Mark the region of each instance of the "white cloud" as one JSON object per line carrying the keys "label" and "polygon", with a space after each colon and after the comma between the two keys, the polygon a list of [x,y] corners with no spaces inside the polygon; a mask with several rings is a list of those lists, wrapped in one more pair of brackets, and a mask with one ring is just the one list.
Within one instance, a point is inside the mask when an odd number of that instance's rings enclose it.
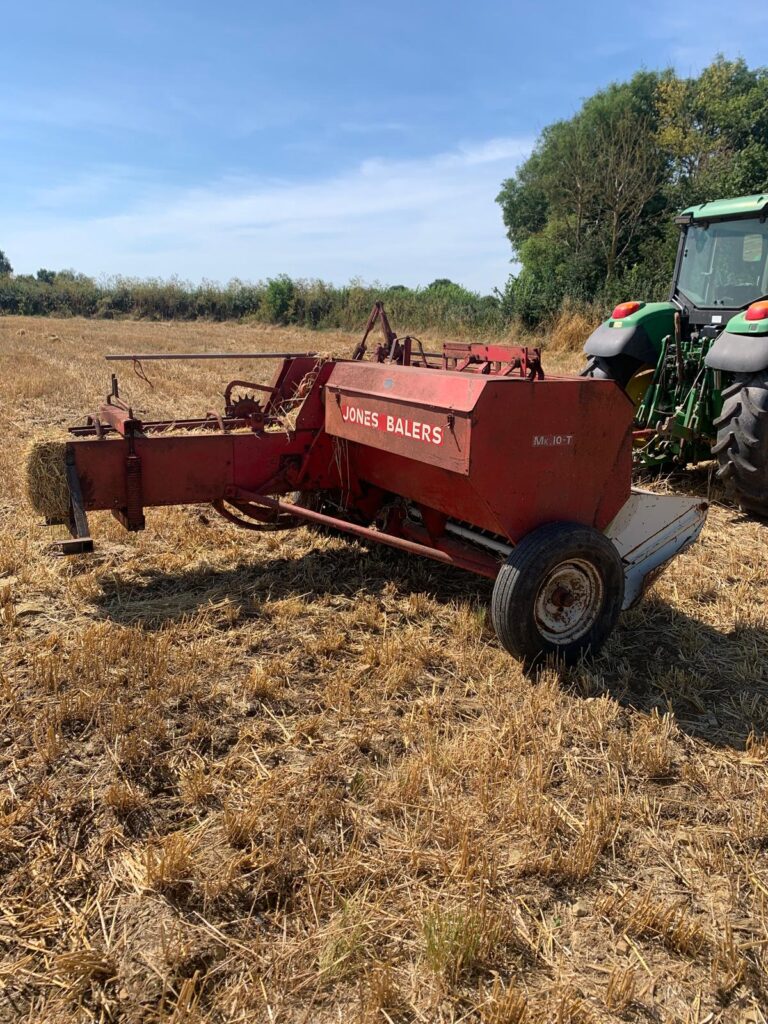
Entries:
{"label": "white cloud", "polygon": [[[100,176],[91,172],[78,181],[52,183],[41,204],[3,216],[3,247],[19,272],[31,272],[40,267],[73,267],[89,274],[172,275],[197,280],[255,279],[282,273],[343,283],[354,277],[391,283],[424,284],[437,277],[449,277],[484,292],[503,284],[509,271],[510,252],[496,199],[501,182],[531,150],[531,139],[498,138],[423,159],[397,160],[370,159],[345,173],[325,179],[303,182],[226,180],[183,192],[161,191],[156,185],[120,203],[119,188],[132,186],[123,168]],[[85,192],[112,197],[110,214],[90,217],[71,207]],[[147,177],[136,174],[134,183]]]}

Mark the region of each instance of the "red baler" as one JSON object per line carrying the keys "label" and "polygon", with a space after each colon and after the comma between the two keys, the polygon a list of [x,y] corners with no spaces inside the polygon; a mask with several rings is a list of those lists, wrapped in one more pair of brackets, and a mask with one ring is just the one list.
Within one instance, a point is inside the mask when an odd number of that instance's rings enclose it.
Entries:
{"label": "red baler", "polygon": [[[557,377],[544,379],[537,349],[448,343],[438,355],[426,353],[415,339],[394,336],[380,307],[373,313],[365,335],[381,317],[385,340],[371,361],[364,360],[365,338],[350,360],[284,354],[269,385],[234,380],[227,388],[225,413],[191,421],[141,422],[121,399],[115,377],[110,395],[85,425],[73,428],[66,449],[72,540],[62,546],[73,552],[91,548],[86,512],[110,509],[130,531],[144,528],[147,507],[207,502],[231,522],[248,529],[270,531],[317,523],[493,578],[492,619],[501,643],[512,653],[529,661],[552,651],[568,660],[601,647],[622,610],[640,598],[646,578],[699,536],[707,506],[700,499],[631,490],[632,403],[610,380]],[[153,358],[180,358],[155,354],[126,356],[137,364]],[[260,401],[243,389],[264,395]]]}

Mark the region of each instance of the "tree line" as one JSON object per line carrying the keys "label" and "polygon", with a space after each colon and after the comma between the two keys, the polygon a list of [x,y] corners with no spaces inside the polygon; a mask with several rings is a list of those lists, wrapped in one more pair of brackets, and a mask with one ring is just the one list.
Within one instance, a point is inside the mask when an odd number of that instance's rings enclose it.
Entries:
{"label": "tree line", "polygon": [[743,60],[728,61],[719,56],[696,77],[682,79],[671,70],[638,72],[626,83],[614,84],[590,97],[572,118],[556,122],[544,129],[530,157],[504,182],[497,198],[520,271],[510,278],[505,295],[507,314],[537,325],[565,303],[595,303],[607,308],[618,298],[663,298],[668,290],[678,235],[673,216],[684,207],[714,199],[768,191],[768,68],[750,69]]}
{"label": "tree line", "polygon": [[268,323],[357,329],[376,298],[384,300],[395,322],[408,327],[502,331],[517,323],[532,329],[552,320],[564,307],[597,317],[622,298],[663,298],[669,286],[677,237],[674,216],[683,207],[713,199],[768,191],[768,70],[718,57],[696,77],[681,78],[673,70],[637,72],[628,82],[613,84],[587,99],[573,117],[553,123],[543,130],[530,157],[502,184],[498,199],[517,269],[503,289],[484,296],[443,278],[424,288],[353,284],[338,287],[318,280],[298,280],[282,275],[262,282],[194,285],[177,280],[115,278],[101,282],[71,271],[40,270],[36,275],[14,275],[8,258],[0,251],[0,313],[168,319],[257,319]]}
{"label": "tree line", "polygon": [[0,314],[51,316],[79,316],[108,319],[137,318],[156,320],[250,320],[284,326],[293,325],[315,328],[359,329],[366,320],[375,301],[382,299],[394,323],[402,329],[417,330],[435,326],[460,331],[484,330],[496,333],[505,328],[499,296],[482,296],[446,279],[439,279],[422,288],[356,283],[338,287],[319,280],[293,279],[285,275],[253,283],[234,280],[225,285],[205,281],[196,285],[176,279],[165,280],[118,277],[99,282],[85,275],[69,271],[40,270],[35,275],[0,274]]}

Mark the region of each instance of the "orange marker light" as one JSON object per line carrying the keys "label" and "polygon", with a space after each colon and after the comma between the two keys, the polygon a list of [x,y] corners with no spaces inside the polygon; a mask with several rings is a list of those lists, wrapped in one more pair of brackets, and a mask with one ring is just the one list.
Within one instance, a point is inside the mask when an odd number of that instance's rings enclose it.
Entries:
{"label": "orange marker light", "polygon": [[745,315],[745,319],[749,321],[758,321],[768,319],[768,301],[759,301],[750,305],[746,311]]}
{"label": "orange marker light", "polygon": [[622,319],[634,313],[641,308],[642,303],[635,301],[629,301],[620,304],[615,307],[612,314],[612,319]]}

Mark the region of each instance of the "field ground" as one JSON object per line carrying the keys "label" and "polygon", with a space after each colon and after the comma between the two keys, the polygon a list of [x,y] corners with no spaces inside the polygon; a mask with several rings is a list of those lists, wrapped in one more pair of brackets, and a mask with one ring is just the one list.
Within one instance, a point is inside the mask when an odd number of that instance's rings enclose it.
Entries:
{"label": "field ground", "polygon": [[[231,325],[175,325],[0,318],[0,800],[0,1021],[55,1024],[85,1021],[262,1022],[482,1022],[492,1024],[612,1021],[765,1024],[768,1001],[768,691],[768,528],[742,516],[717,493],[702,542],[674,563],[639,608],[626,615],[600,658],[575,669],[528,676],[499,649],[488,622],[488,584],[439,566],[305,530],[254,540],[199,508],[149,512],[147,532],[129,536],[106,514],[91,517],[98,552],[72,561],[46,553],[47,534],[22,500],[24,450],[31,439],[82,419],[107,389],[109,367],[99,358],[108,349],[351,349],[352,336]],[[120,379],[139,413],[204,413],[246,365],[199,363],[151,367],[152,389],[124,368]],[[545,357],[545,367],[578,366],[578,354]],[[708,490],[706,467],[676,485]]]}

